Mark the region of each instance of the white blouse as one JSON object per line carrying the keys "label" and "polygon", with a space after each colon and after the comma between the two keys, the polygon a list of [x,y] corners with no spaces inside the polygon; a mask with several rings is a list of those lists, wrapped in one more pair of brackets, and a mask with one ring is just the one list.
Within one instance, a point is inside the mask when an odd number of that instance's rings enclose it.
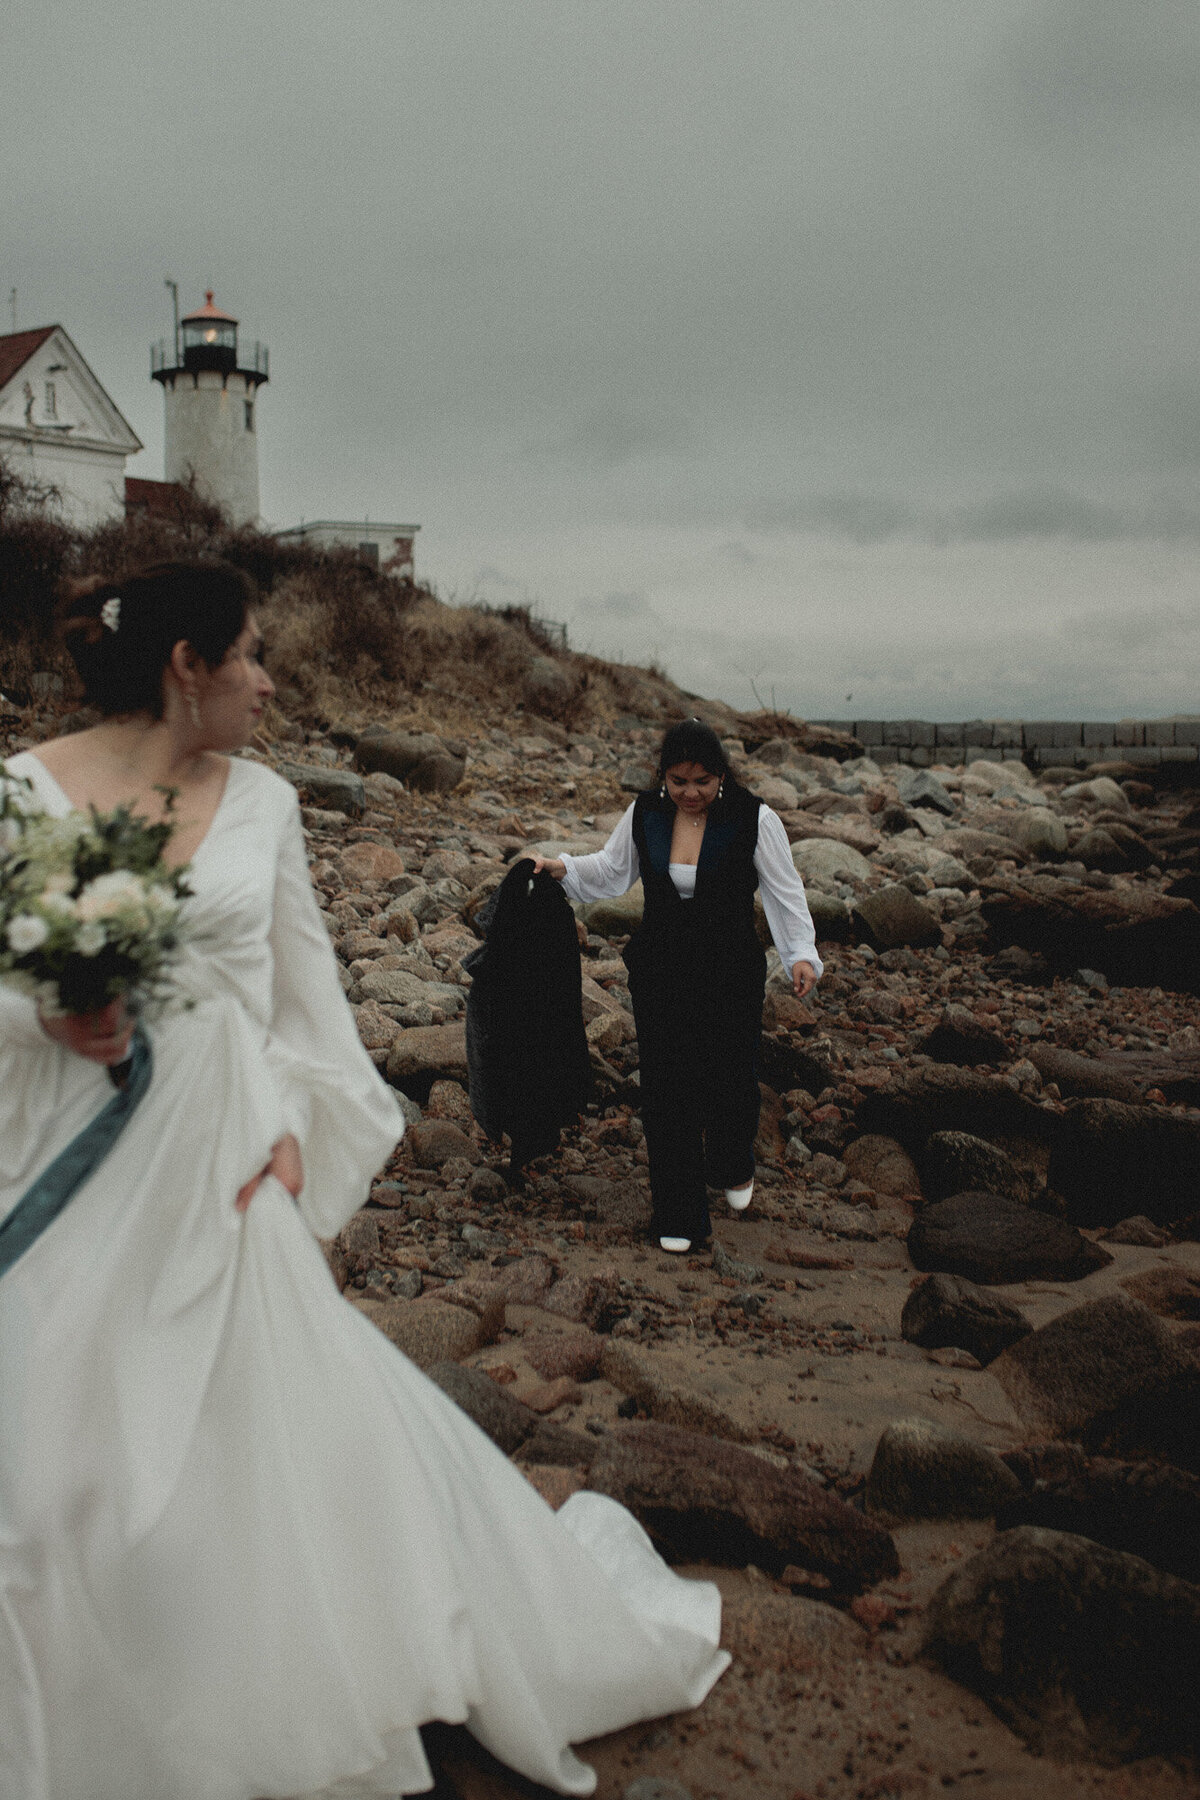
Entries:
{"label": "white blouse", "polygon": [[[768,926],[784,967],[790,973],[797,960],[809,962],[819,980],[825,967],[817,952],[813,924],[802,881],[793,863],[786,831],[777,814],[761,804],[754,862]],[[632,825],[634,807],[631,803],[601,851],[586,856],[561,855],[567,872],[562,887],[571,901],[581,903],[623,895],[639,878],[640,872]],[[690,900],[695,892],[695,866],[673,863],[669,865],[671,878],[681,899]]]}

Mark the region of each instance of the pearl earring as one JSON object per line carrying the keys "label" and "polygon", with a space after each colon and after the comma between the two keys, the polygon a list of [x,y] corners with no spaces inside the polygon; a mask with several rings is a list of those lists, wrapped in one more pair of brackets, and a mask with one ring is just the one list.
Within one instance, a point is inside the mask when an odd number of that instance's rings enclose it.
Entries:
{"label": "pearl earring", "polygon": [[659,795],[661,800],[666,800],[667,796],[667,790],[665,781],[660,785]]}
{"label": "pearl earring", "polygon": [[716,797],[719,802],[722,799],[724,786],[724,775],[720,779]]}

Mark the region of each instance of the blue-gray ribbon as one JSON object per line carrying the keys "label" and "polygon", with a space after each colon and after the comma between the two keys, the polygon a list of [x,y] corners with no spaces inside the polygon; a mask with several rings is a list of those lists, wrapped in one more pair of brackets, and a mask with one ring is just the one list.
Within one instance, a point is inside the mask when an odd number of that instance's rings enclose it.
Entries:
{"label": "blue-gray ribbon", "polygon": [[64,1209],[83,1182],[96,1170],[118,1139],[149,1086],[154,1067],[150,1041],[139,1024],[133,1033],[127,1080],[102,1110],[63,1150],[25,1192],[0,1226],[0,1276],[6,1273]]}

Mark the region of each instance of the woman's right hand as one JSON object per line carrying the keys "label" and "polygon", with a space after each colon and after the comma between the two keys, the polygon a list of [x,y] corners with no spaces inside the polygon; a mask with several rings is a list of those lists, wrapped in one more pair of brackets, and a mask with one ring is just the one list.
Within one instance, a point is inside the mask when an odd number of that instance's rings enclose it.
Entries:
{"label": "woman's right hand", "polygon": [[40,1026],[49,1037],[80,1056],[107,1066],[118,1064],[128,1056],[134,1023],[128,1014],[123,999],[115,999],[99,1011],[83,1015],[65,1015],[51,1018],[39,1013]]}
{"label": "woman's right hand", "polygon": [[566,864],[560,859],[537,856],[532,859],[533,863],[533,874],[544,872],[550,874],[553,879],[560,882],[564,880],[566,875]]}

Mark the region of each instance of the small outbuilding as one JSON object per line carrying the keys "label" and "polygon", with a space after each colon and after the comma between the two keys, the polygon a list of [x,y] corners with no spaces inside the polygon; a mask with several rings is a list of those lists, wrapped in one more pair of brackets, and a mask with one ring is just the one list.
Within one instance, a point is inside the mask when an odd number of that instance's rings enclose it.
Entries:
{"label": "small outbuilding", "polygon": [[307,523],[275,532],[277,542],[311,546],[320,549],[345,549],[355,552],[361,559],[380,572],[401,580],[412,580],[414,576],[414,540],[420,526],[412,524],[322,520]]}

